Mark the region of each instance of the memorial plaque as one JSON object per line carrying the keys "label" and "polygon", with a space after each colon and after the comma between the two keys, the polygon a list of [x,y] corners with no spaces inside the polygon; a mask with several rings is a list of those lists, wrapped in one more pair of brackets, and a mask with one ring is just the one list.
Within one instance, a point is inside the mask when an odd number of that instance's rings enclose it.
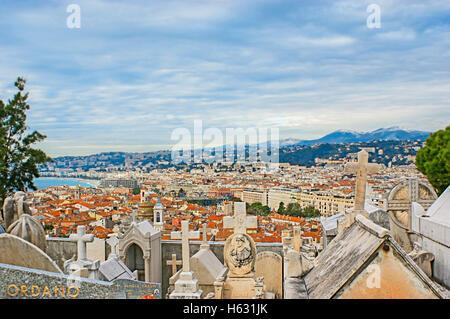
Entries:
{"label": "memorial plaque", "polygon": [[146,282],[136,281],[125,279],[118,279],[113,282],[115,297],[121,299],[125,296],[125,299],[161,299],[161,285],[158,283],[150,283]]}

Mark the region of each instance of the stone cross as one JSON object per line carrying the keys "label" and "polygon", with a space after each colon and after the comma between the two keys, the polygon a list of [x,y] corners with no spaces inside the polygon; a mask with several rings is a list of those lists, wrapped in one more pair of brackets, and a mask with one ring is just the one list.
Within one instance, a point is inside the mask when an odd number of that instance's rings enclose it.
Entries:
{"label": "stone cross", "polygon": [[137,223],[138,215],[138,214],[137,210],[132,210],[131,217],[132,217],[132,221],[133,223]]}
{"label": "stone cross", "polygon": [[177,271],[177,267],[178,265],[182,265],[182,261],[180,260],[176,260],[176,254],[172,254],[172,256],[171,260],[167,260],[166,263],[168,266],[172,266],[172,277]]}
{"label": "stone cross", "polygon": [[364,212],[365,196],[366,191],[367,175],[373,173],[375,173],[381,168],[379,164],[373,163],[368,163],[368,158],[369,156],[367,151],[361,150],[358,154],[358,163],[346,163],[344,171],[350,173],[356,173],[356,180],[355,201],[354,212]]}
{"label": "stone cross", "polygon": [[247,228],[257,228],[257,216],[246,216],[246,202],[235,202],[234,217],[228,216],[223,217],[223,228],[234,228],[234,233],[239,233],[246,234]]}
{"label": "stone cross", "polygon": [[95,237],[91,234],[86,234],[85,230],[85,226],[78,226],[77,228],[77,232],[76,234],[72,234],[69,236],[69,240],[73,242],[77,242],[77,259],[78,261],[86,259],[86,243],[89,242],[93,242]]}
{"label": "stone cross", "polygon": [[189,243],[189,239],[199,239],[200,235],[199,231],[189,231],[189,222],[185,220],[181,222],[182,229],[181,232],[171,232],[171,239],[182,239],[182,252],[183,268],[183,272],[190,272],[190,264]]}
{"label": "stone cross", "polygon": [[110,245],[111,249],[111,252],[107,259],[110,259],[116,257],[117,257],[116,250],[117,245],[119,244],[119,240],[117,236],[118,235],[114,235],[105,241]]}
{"label": "stone cross", "polygon": [[205,223],[203,223],[201,232],[203,237],[202,243],[200,247],[202,249],[208,248],[209,246],[207,240],[207,224]]}

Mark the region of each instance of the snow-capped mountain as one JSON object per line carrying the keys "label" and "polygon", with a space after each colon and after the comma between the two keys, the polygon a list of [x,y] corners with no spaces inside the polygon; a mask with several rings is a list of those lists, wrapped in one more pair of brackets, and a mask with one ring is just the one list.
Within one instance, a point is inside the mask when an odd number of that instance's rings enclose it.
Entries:
{"label": "snow-capped mountain", "polygon": [[[390,127],[388,128],[382,128],[369,132],[361,132],[342,130],[337,130],[318,139],[310,140],[299,140],[295,142],[296,139],[292,139],[292,138],[280,141],[280,146],[297,145],[311,145],[319,143],[339,143],[362,142],[377,140],[424,140],[431,134],[429,132],[414,130],[405,130],[398,127]],[[289,144],[290,140],[293,143]]]}

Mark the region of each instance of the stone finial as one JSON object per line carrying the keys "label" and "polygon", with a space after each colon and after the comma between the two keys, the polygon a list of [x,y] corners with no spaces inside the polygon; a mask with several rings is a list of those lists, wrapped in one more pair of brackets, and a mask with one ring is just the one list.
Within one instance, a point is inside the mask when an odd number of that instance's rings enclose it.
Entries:
{"label": "stone finial", "polygon": [[111,247],[111,251],[109,257],[108,255],[108,259],[110,259],[118,257],[116,248],[119,243],[119,239],[118,239],[117,235],[111,235],[106,241],[110,246]]}
{"label": "stone finial", "polygon": [[19,237],[33,244],[38,247],[45,252],[46,250],[46,242],[45,233],[44,229],[39,221],[33,217],[29,215],[23,214],[15,222],[11,224],[7,230],[7,232],[11,234]]}

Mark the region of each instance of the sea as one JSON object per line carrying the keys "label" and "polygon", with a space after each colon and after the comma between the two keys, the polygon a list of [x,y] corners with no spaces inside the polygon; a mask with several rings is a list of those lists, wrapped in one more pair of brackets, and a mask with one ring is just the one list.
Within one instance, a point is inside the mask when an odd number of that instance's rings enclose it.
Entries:
{"label": "sea", "polygon": [[91,183],[87,180],[76,179],[62,178],[53,178],[42,177],[34,179],[34,184],[37,188],[38,189],[43,189],[48,187],[65,185],[72,186],[81,185],[85,187],[95,187],[94,182],[91,182]]}

